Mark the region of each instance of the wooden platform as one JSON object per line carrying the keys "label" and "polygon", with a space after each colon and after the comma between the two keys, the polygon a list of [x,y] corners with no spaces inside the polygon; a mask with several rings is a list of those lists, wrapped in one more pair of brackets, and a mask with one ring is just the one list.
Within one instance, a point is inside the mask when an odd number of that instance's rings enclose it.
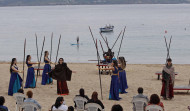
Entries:
{"label": "wooden platform", "polygon": [[[158,80],[160,80],[160,75],[162,75],[162,72],[160,71],[158,71],[154,74],[157,75],[158,75]],[[175,72],[175,75],[178,75],[178,72]]]}
{"label": "wooden platform", "polygon": [[187,90],[187,94],[188,93],[190,89],[190,85],[185,85],[187,86],[183,85],[185,86],[174,86],[173,90]]}

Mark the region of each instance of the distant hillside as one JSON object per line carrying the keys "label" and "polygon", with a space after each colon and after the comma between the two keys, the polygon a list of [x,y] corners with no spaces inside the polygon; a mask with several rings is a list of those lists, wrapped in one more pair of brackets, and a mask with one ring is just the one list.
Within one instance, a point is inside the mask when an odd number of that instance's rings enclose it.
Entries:
{"label": "distant hillside", "polygon": [[190,0],[0,0],[0,6],[29,6],[46,5],[86,5],[103,4],[175,4],[186,3],[190,3]]}

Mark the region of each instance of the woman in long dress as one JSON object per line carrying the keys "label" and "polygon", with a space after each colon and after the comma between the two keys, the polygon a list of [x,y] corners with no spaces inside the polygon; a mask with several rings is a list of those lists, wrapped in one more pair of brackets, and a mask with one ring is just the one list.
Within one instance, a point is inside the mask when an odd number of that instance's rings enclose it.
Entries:
{"label": "woman in long dress", "polygon": [[17,62],[16,58],[13,58],[10,66],[10,71],[11,75],[10,80],[8,92],[8,95],[12,96],[15,92],[16,94],[21,87],[22,85],[22,79],[18,73],[20,72],[21,73],[24,71],[19,71],[17,66]]}
{"label": "woman in long dress", "polygon": [[35,72],[33,67],[31,66],[34,64],[38,64],[38,62],[31,62],[31,57],[32,56],[28,55],[27,54],[26,63],[28,67],[27,73],[27,77],[25,85],[25,88],[35,88],[35,82],[36,84],[35,77]]}
{"label": "woman in long dress", "polygon": [[45,63],[42,75],[42,83],[40,84],[44,85],[53,83],[52,77],[51,79],[48,74],[51,70],[51,66],[50,63],[52,63],[49,59],[48,57],[49,53],[48,51],[45,51],[44,56],[44,61]]}
{"label": "woman in long dress", "polygon": [[166,66],[164,66],[162,73],[162,85],[161,96],[165,99],[169,99],[167,98],[172,99],[174,96],[173,89],[175,78],[174,68],[172,64],[172,60],[170,58],[166,60],[168,61],[167,62]]}
{"label": "woman in long dress", "polygon": [[118,62],[119,76],[119,84],[120,88],[119,86],[119,91],[121,94],[126,93],[128,92],[124,91],[128,88],[126,74],[125,67],[126,69],[126,62],[124,57],[120,57],[118,58]]}
{"label": "woman in long dress", "polygon": [[63,58],[60,58],[57,65],[56,64],[55,69],[52,70],[49,74],[50,78],[51,76],[52,78],[57,80],[57,94],[60,95],[68,95],[69,93],[69,92],[68,88],[67,83],[66,81],[70,81],[71,79],[72,71],[68,68],[66,62],[65,64]]}
{"label": "woman in long dress", "polygon": [[119,96],[119,74],[118,69],[119,71],[118,67],[118,63],[117,60],[112,60],[112,62],[111,67],[107,68],[99,68],[102,70],[112,70],[113,73],[111,77],[111,83],[110,88],[109,99],[112,100],[120,100],[121,98]]}

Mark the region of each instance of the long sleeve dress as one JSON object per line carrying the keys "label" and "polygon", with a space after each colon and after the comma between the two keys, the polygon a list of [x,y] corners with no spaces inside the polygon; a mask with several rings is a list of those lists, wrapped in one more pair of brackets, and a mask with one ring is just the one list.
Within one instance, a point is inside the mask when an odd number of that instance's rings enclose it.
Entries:
{"label": "long sleeve dress", "polygon": [[62,63],[64,64],[59,64],[55,66],[55,69],[50,72],[49,75],[51,77],[56,80],[57,80],[57,94],[60,95],[68,95],[69,93],[68,87],[67,84],[66,80],[67,81],[71,81],[72,71],[68,68],[66,63]]}

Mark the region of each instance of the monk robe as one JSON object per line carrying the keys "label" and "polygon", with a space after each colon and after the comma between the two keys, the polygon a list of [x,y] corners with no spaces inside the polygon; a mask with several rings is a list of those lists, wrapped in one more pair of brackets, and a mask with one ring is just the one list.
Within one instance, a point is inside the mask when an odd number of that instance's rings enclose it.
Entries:
{"label": "monk robe", "polygon": [[67,82],[65,81],[71,81],[72,71],[68,68],[66,63],[62,63],[64,64],[59,64],[54,67],[56,68],[52,70],[49,74],[49,76],[56,80],[57,80],[57,94],[60,95],[68,95],[69,93],[68,87],[67,86]]}

